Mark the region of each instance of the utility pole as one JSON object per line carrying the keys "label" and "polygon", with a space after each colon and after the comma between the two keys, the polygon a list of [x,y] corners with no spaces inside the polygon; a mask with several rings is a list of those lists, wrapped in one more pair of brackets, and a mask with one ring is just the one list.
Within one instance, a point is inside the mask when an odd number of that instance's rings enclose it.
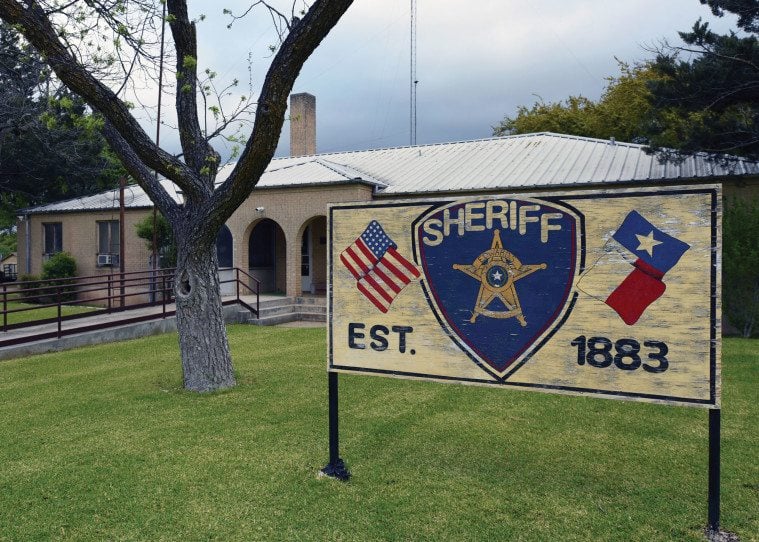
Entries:
{"label": "utility pole", "polygon": [[[163,3],[162,26],[159,67],[158,90],[157,110],[156,131],[156,146],[160,146],[161,103],[162,99],[163,63],[164,59],[164,42],[165,32],[166,10],[166,2]],[[153,221],[152,244],[152,267],[154,274],[158,267],[157,256],[157,208],[154,203],[152,217]],[[158,179],[158,174],[155,170],[155,178]]]}
{"label": "utility pole", "polygon": [[410,9],[410,145],[416,145],[417,141],[417,86],[418,82],[417,77],[416,59],[417,55],[416,48],[416,31],[417,13],[416,0],[411,0]]}
{"label": "utility pole", "polygon": [[123,175],[119,181],[119,238],[119,260],[120,282],[120,305],[122,309],[125,304],[124,280],[125,264],[125,206],[124,195],[126,179]]}

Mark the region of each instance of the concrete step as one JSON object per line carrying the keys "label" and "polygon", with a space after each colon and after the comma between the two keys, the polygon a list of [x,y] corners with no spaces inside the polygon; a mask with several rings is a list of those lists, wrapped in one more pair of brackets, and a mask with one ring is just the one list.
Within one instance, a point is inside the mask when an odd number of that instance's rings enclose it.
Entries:
{"label": "concrete step", "polygon": [[[290,297],[282,297],[280,298],[269,299],[262,301],[260,301],[259,305],[262,310],[266,308],[275,307],[282,305],[290,304],[294,303],[294,298]],[[243,299],[251,305],[255,307],[255,297],[250,301],[248,297]]]}
{"label": "concrete step", "polygon": [[246,309],[239,307],[236,317],[237,322],[258,325],[273,325],[302,320],[307,321],[326,322],[326,298],[306,296],[293,298],[287,297],[272,299],[259,303],[260,317],[258,318]]}
{"label": "concrete step", "polygon": [[326,297],[322,296],[317,297],[296,297],[294,300],[295,303],[301,305],[310,305],[325,306],[326,308],[327,301]]}
{"label": "concrete step", "polygon": [[252,318],[246,322],[253,325],[268,326],[297,321],[326,322],[326,314],[312,313],[291,312],[270,316],[266,316],[259,319]]}
{"label": "concrete step", "polygon": [[290,306],[293,307],[293,312],[301,312],[322,314],[326,314],[327,309],[326,305],[312,305],[308,304],[304,305],[299,304],[295,304]]}
{"label": "concrete step", "polygon": [[310,307],[305,310],[299,310],[297,305],[285,307],[281,307],[280,310],[269,310],[261,312],[260,318],[256,318],[253,314],[246,310],[239,311],[236,321],[240,323],[251,323],[261,325],[272,325],[278,323],[282,318],[285,321],[302,320],[317,321],[326,321],[326,311],[321,310],[317,307]]}
{"label": "concrete step", "polygon": [[265,317],[272,316],[289,313],[293,312],[293,307],[296,305],[290,304],[285,304],[281,305],[267,307],[261,307],[260,312],[260,317]]}

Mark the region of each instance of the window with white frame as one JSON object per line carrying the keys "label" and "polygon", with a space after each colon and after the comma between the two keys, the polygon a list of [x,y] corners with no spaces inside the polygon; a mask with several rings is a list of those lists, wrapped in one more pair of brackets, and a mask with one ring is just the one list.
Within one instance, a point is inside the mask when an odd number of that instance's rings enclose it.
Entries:
{"label": "window with white frame", "polygon": [[98,221],[98,254],[103,254],[118,255],[120,252],[120,226],[118,220],[114,220],[110,221]]}

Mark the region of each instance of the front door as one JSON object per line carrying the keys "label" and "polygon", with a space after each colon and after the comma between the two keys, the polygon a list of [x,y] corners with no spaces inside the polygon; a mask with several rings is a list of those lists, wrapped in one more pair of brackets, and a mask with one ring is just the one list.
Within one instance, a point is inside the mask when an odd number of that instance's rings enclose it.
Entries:
{"label": "front door", "polygon": [[301,270],[302,290],[306,292],[312,292],[312,265],[311,256],[312,258],[311,233],[310,226],[307,226],[303,233],[301,253]]}

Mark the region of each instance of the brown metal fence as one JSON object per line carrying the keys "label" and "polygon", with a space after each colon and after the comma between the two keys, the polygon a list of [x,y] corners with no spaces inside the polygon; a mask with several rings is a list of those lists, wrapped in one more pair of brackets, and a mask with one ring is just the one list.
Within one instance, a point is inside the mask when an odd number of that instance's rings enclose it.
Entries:
{"label": "brown metal fence", "polygon": [[[116,326],[134,322],[162,318],[175,315],[173,292],[174,268],[162,269],[77,277],[39,281],[24,281],[2,285],[1,298],[2,331],[6,332],[22,328],[53,323],[57,324],[55,331],[4,339],[0,335],[0,347],[30,341]],[[219,271],[233,271],[233,278],[222,280],[221,284],[235,283],[235,298],[223,300],[224,305],[239,304],[258,317],[260,297],[260,281],[238,268],[224,268]],[[89,325],[66,328],[64,322],[115,312],[124,312],[124,318],[99,322]],[[128,312],[139,308],[160,306],[162,310],[131,317]],[[255,295],[255,305],[249,304],[242,299],[241,295]],[[85,307],[92,310],[70,314],[63,313]],[[33,311],[46,316],[33,317]],[[13,318],[24,313],[32,316]],[[13,323],[14,319],[24,320]],[[53,308],[54,316],[49,314]]]}

